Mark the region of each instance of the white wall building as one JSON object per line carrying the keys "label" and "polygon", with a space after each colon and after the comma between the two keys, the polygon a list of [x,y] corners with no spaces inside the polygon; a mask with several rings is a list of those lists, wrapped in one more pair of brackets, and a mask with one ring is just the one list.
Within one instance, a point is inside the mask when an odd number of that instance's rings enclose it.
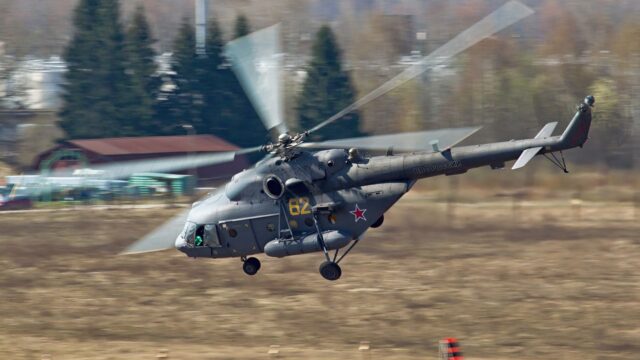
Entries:
{"label": "white wall building", "polygon": [[20,83],[23,88],[25,93],[23,102],[29,109],[36,110],[56,110],[60,108],[62,104],[61,92],[64,79],[64,73],[67,71],[65,62],[59,56],[53,56],[48,59],[31,59],[23,61],[18,68],[15,75],[16,82]]}

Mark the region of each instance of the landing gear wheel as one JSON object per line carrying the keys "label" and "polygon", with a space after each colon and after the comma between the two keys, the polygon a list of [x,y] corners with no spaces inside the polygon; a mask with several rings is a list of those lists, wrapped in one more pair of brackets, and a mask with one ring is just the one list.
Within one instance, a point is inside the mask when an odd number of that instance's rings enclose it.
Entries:
{"label": "landing gear wheel", "polygon": [[340,266],[336,263],[335,262],[325,261],[320,266],[319,270],[321,275],[326,279],[332,281],[338,280],[341,276],[341,270]]}
{"label": "landing gear wheel", "polygon": [[259,270],[261,266],[260,262],[257,258],[253,257],[249,257],[251,258],[246,259],[243,264],[243,268],[244,272],[248,275],[255,275]]}
{"label": "landing gear wheel", "polygon": [[379,219],[374,222],[371,226],[371,228],[377,228],[381,226],[383,224],[384,220],[384,215],[381,215]]}

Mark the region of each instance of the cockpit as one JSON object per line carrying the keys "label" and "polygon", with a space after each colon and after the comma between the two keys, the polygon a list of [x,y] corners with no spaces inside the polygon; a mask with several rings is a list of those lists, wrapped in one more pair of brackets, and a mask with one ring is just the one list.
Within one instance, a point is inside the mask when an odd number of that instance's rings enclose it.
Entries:
{"label": "cockpit", "polygon": [[186,222],[185,226],[179,237],[178,241],[176,241],[177,248],[180,240],[181,245],[189,247],[207,247],[218,248],[222,246],[218,234],[216,224],[198,224],[191,222]]}

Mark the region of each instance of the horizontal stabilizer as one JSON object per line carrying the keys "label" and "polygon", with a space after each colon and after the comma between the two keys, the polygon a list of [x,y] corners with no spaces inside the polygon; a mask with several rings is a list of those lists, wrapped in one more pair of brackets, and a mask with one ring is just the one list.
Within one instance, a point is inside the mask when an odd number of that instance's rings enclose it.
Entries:
{"label": "horizontal stabilizer", "polygon": [[[525,166],[543,147],[535,147],[524,150],[512,168],[513,170],[521,168]],[[542,139],[550,137],[558,123],[556,122],[552,122],[546,124],[538,133],[535,137],[535,139]]]}
{"label": "horizontal stabilizer", "polygon": [[535,137],[536,139],[540,139],[550,137],[558,123],[559,122],[550,122],[552,123],[547,123],[539,132]]}
{"label": "horizontal stabilizer", "polygon": [[313,148],[356,148],[370,150],[385,150],[390,148],[398,152],[424,151],[433,152],[446,151],[478,131],[481,127],[467,127],[465,128],[455,128],[426,131],[401,133],[384,135],[380,135],[343,139],[312,143],[303,143],[302,147]]}
{"label": "horizontal stabilizer", "polygon": [[543,147],[533,147],[535,148],[531,148],[524,150],[512,168],[513,170],[521,168],[525,166],[542,148]]}

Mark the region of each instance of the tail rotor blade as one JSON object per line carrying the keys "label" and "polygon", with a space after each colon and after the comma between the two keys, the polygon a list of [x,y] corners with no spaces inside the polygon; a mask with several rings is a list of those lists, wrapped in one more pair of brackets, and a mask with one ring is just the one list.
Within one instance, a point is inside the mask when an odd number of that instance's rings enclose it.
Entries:
{"label": "tail rotor blade", "polygon": [[352,111],[357,109],[384,94],[394,89],[421,74],[427,70],[436,66],[444,63],[454,56],[474,45],[484,39],[491,36],[509,26],[534,13],[534,11],[528,7],[516,1],[510,1],[501,7],[422,59],[419,63],[408,68],[379,87],[345,108],[328,119],[309,130],[308,133],[312,133],[328,125]]}

